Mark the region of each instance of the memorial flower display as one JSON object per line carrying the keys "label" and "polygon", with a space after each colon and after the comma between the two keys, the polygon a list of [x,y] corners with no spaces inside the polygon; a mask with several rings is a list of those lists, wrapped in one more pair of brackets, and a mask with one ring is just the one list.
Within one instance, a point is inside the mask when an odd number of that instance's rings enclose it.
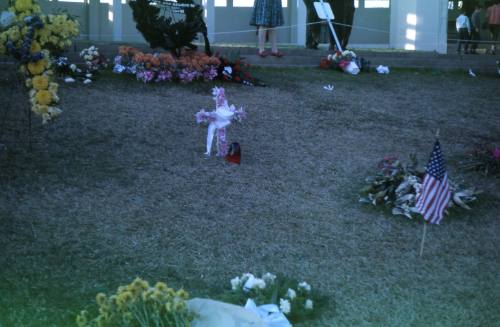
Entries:
{"label": "memorial flower display", "polygon": [[99,314],[95,317],[87,311],[83,311],[76,317],[77,327],[112,326],[157,326],[174,327],[190,326],[193,316],[188,309],[186,301],[189,297],[188,293],[182,289],[176,291],[162,282],[157,282],[154,286],[150,286],[148,282],[137,277],[133,282],[128,285],[119,287],[116,293],[109,296],[103,293],[97,294],[96,299]]}
{"label": "memorial flower display", "polygon": [[9,9],[7,14],[2,13],[2,17],[12,17],[1,24],[4,29],[0,35],[0,54],[7,54],[19,61],[21,71],[26,79],[25,85],[30,89],[29,94],[31,105],[31,110],[36,114],[42,117],[43,124],[56,117],[62,112],[57,106],[59,99],[57,95],[58,85],[52,81],[53,71],[51,65],[51,54],[59,52],[71,44],[71,38],[78,34],[78,22],[67,15],[44,15],[39,6],[34,0],[16,0]]}
{"label": "memorial flower display", "polygon": [[[419,213],[416,207],[417,199],[422,190],[422,184],[424,176],[424,172],[417,169],[417,162],[415,156],[411,156],[409,164],[403,164],[396,156],[387,156],[378,163],[378,171],[376,175],[367,177],[365,181],[367,185],[361,189],[359,202],[375,205],[384,205],[391,209],[392,214],[405,216],[410,219]],[[476,200],[481,191],[471,188],[466,188],[449,180],[452,196],[447,208],[456,207],[466,209],[471,209],[467,204]]]}

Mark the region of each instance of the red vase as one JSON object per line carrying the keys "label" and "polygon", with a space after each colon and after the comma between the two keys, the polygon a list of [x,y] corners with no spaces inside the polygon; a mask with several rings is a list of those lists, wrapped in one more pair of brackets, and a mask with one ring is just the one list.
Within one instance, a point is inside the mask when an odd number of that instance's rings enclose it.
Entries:
{"label": "red vase", "polygon": [[239,143],[235,142],[234,142],[230,144],[229,150],[227,156],[226,155],[226,160],[231,163],[240,164],[241,160],[241,149]]}

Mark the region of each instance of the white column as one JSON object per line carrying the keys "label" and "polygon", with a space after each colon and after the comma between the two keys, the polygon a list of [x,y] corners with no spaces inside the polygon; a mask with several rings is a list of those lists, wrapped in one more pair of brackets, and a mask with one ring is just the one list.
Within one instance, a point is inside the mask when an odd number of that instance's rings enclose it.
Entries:
{"label": "white column", "polygon": [[[296,28],[296,44],[298,45],[305,46],[306,42],[306,22],[307,16],[306,7],[303,1],[304,0],[296,0],[296,9],[297,17],[296,24],[298,25]],[[291,2],[290,5],[292,4]]]}
{"label": "white column", "polygon": [[446,53],[447,45],[447,0],[391,0],[390,47],[409,50],[430,51],[436,51],[440,53]]}
{"label": "white column", "polygon": [[208,36],[210,43],[214,43],[216,39],[214,34],[215,32],[215,7],[214,0],[203,0],[202,2],[204,9],[204,17],[205,23],[207,26],[207,30]]}
{"label": "white column", "polygon": [[112,9],[113,15],[113,41],[122,41],[122,7],[121,0],[113,0],[113,5]]}

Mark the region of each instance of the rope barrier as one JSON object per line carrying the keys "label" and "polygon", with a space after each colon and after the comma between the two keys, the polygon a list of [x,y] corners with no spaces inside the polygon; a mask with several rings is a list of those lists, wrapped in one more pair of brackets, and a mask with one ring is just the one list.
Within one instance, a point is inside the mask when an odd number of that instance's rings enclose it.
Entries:
{"label": "rope barrier", "polygon": [[[375,32],[387,34],[390,34],[391,32],[387,30],[380,29],[363,26],[346,24],[336,22],[332,22],[333,25],[339,26],[350,27],[354,30],[362,30],[371,32]],[[278,26],[273,29],[277,30],[283,30],[290,29],[298,27],[305,27],[320,24],[326,24],[326,21],[315,22],[302,24],[294,24],[288,25]],[[227,31],[208,33],[209,36],[224,35],[228,35],[246,33],[255,33],[256,28],[251,28],[253,29],[248,29],[231,31]],[[492,40],[485,41],[481,40],[463,40],[455,38],[447,38],[447,42],[456,42],[461,41],[469,43],[488,44],[500,44],[500,41]],[[112,36],[114,35],[109,33],[99,34],[83,34],[82,32],[81,36],[88,37]],[[436,35],[436,33],[430,32],[417,32],[417,35]],[[139,34],[120,34],[123,36],[136,36]],[[428,44],[435,44],[435,42],[429,42]],[[413,40],[409,40],[410,44]],[[266,27],[265,30],[269,30]],[[420,41],[419,44],[423,44]]]}

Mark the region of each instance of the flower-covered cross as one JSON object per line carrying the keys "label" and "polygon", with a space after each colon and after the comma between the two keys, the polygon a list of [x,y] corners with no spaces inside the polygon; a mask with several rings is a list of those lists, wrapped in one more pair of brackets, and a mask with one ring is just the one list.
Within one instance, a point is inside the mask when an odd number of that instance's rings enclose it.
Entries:
{"label": "flower-covered cross", "polygon": [[205,155],[210,156],[214,134],[217,132],[217,156],[222,157],[227,155],[228,151],[228,147],[226,137],[226,129],[234,120],[240,122],[246,118],[247,114],[241,106],[239,110],[233,105],[229,106],[225,96],[224,88],[214,87],[212,92],[216,107],[215,111],[208,112],[202,109],[196,114],[196,120],[198,124],[204,123],[208,125],[206,151]]}

